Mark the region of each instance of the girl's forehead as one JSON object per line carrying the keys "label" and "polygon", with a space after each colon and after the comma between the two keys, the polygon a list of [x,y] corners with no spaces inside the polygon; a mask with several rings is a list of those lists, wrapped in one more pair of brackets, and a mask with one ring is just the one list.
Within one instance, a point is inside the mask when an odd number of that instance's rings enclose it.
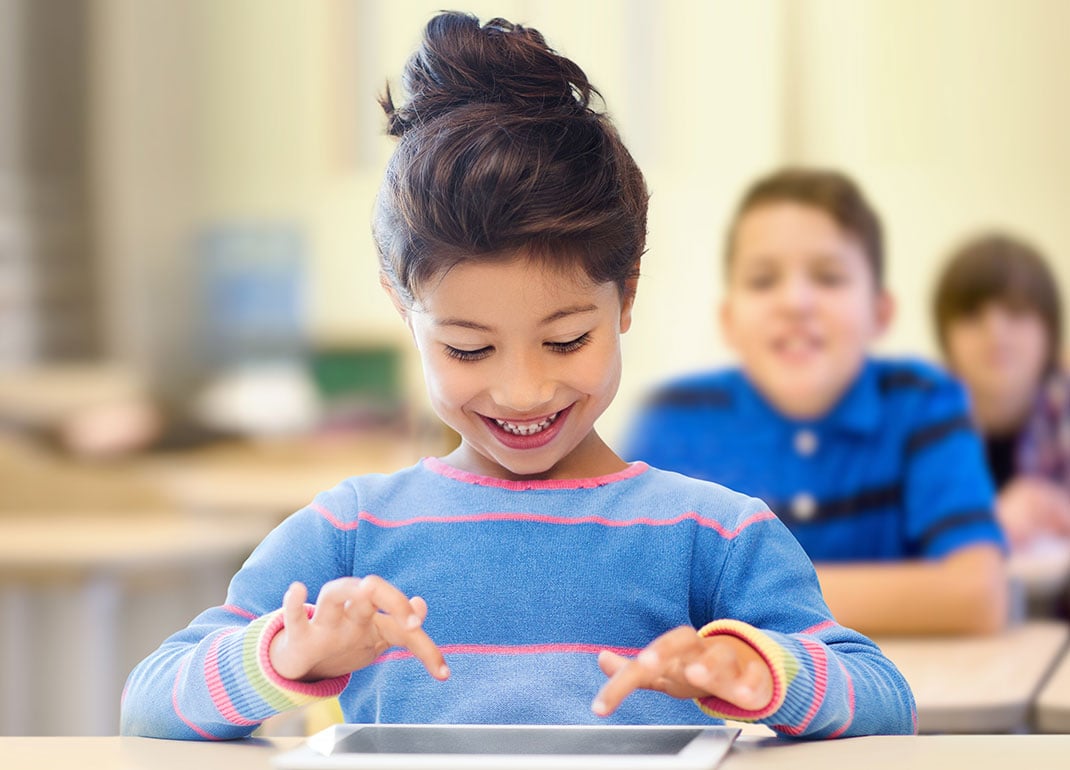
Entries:
{"label": "girl's forehead", "polygon": [[533,260],[520,258],[504,261],[475,261],[461,262],[425,285],[416,295],[417,308],[434,314],[465,312],[471,314],[497,312],[511,314],[521,313],[527,309],[540,310],[552,306],[574,305],[578,303],[599,305],[617,298],[617,287],[611,282],[599,284],[592,281],[582,269],[565,269]]}

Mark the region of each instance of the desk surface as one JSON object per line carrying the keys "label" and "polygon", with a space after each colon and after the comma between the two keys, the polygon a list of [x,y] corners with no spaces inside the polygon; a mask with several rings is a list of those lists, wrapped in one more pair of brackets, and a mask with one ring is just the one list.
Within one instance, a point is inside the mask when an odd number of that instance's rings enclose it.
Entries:
{"label": "desk surface", "polygon": [[[1070,735],[873,737],[809,743],[787,741],[743,735],[719,767],[729,770],[823,767],[845,768],[864,767],[868,770],[945,770],[949,767],[968,767],[972,770],[1002,770],[1009,766],[1038,770],[1065,768],[1070,752]],[[0,766],[22,770],[49,770],[74,767],[90,770],[272,770],[271,756],[297,745],[299,739],[254,740],[225,743],[178,742],[138,738],[0,738]]]}
{"label": "desk surface", "polygon": [[1036,705],[1036,727],[1041,732],[1070,733],[1070,652],[1066,652],[1039,695]]}
{"label": "desk surface", "polygon": [[877,640],[882,650],[900,669],[912,687],[918,707],[919,731],[923,733],[990,733],[1012,732],[1026,727],[1033,698],[1062,652],[1070,634],[1067,624],[1053,621],[1031,621],[994,636],[921,638],[890,638]]}

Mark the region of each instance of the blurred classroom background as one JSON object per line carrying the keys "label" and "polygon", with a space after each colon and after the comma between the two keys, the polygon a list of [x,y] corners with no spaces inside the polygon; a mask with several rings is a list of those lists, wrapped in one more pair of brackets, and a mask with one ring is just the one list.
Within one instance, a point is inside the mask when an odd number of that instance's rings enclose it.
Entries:
{"label": "blurred classroom background", "polygon": [[[451,444],[429,413],[408,335],[378,284],[368,217],[391,146],[375,98],[388,79],[393,87],[426,22],[444,4],[419,0],[0,0],[0,610],[0,734],[114,734],[122,682],[131,666],[208,604],[222,603],[226,580],[267,529],[319,490],[352,473],[394,469]],[[652,189],[649,242],[620,393],[599,427],[612,444],[650,385],[678,373],[729,360],[715,324],[724,225],[743,188],[753,177],[785,162],[836,166],[858,179],[883,216],[898,316],[880,350],[936,357],[928,310],[932,285],[945,254],[966,235],[995,226],[1023,235],[1047,253],[1064,287],[1070,279],[1070,47],[1070,4],[1060,0],[661,0],[470,0],[456,8],[533,25],[563,54],[577,59],[600,90]]]}

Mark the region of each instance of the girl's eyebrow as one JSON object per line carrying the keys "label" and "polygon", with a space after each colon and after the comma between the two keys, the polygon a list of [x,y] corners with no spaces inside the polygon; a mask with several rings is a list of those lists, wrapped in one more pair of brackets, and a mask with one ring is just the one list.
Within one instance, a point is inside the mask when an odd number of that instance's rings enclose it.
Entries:
{"label": "girl's eyebrow", "polygon": [[[571,306],[558,310],[542,319],[538,324],[544,326],[566,317],[597,311],[599,307],[592,303],[587,304]],[[483,332],[494,332],[493,328],[475,321],[461,318],[445,318],[434,321],[435,325],[440,327],[453,326]]]}

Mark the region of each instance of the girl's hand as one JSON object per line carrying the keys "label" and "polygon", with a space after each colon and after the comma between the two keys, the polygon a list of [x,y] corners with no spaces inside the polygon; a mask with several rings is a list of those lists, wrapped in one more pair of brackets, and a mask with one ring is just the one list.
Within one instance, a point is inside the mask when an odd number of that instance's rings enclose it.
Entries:
{"label": "girl's hand", "polygon": [[402,592],[380,577],[368,576],[363,578],[348,577],[334,580],[322,586],[311,619],[306,611],[307,588],[299,582],[292,583],[283,598],[283,628],[270,643],[269,659],[276,672],[287,679],[311,681],[336,677],[367,666],[391,646],[405,647],[417,657],[433,677],[442,680],[448,678],[450,672],[439,649],[421,627],[427,613],[427,603],[420,597],[407,598]]}
{"label": "girl's hand", "polygon": [[601,688],[592,705],[592,710],[603,717],[611,714],[630,693],[639,688],[659,691],[677,698],[700,698],[713,695],[746,710],[758,710],[768,705],[773,693],[772,675],[766,663],[750,645],[732,636],[719,635],[703,638],[690,626],[681,626],[660,636],[633,659],[603,650],[599,656],[599,667],[611,679]]}

